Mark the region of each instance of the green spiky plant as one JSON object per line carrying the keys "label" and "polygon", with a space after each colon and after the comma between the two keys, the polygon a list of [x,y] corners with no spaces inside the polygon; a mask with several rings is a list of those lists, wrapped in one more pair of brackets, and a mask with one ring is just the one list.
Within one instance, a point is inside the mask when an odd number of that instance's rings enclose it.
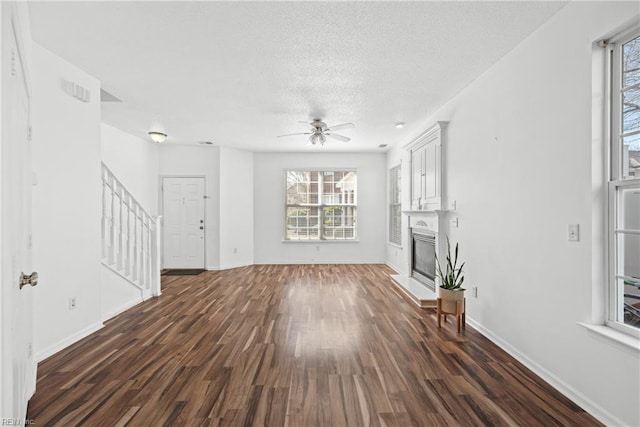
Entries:
{"label": "green spiky plant", "polygon": [[441,269],[440,261],[436,255],[437,274],[440,279],[440,287],[449,290],[453,290],[464,291],[465,289],[461,287],[464,281],[463,270],[465,263],[463,262],[459,267],[457,266],[459,249],[458,244],[456,242],[453,260],[451,258],[451,251],[449,239],[447,235],[447,251],[445,272]]}

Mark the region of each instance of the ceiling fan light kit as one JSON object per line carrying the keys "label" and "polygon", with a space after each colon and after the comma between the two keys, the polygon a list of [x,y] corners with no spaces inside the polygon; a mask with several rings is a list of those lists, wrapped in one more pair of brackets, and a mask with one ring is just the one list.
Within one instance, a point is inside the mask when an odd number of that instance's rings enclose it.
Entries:
{"label": "ceiling fan light kit", "polygon": [[329,127],[321,119],[314,119],[311,123],[303,122],[299,122],[306,126],[310,126],[310,132],[297,133],[281,135],[277,137],[295,136],[298,135],[310,135],[308,139],[309,144],[323,146],[326,141],[327,137],[335,139],[344,142],[350,141],[352,139],[345,136],[334,133],[333,131],[337,129],[345,129],[354,127],[354,123],[345,123],[336,125]]}
{"label": "ceiling fan light kit", "polygon": [[324,134],[320,133],[313,133],[309,138],[309,142],[313,145],[320,144],[322,147],[326,141],[326,137]]}

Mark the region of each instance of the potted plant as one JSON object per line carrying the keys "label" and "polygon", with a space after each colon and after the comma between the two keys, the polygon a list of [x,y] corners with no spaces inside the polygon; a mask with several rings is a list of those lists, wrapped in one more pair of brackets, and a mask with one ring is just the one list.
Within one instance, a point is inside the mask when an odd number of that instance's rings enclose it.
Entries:
{"label": "potted plant", "polygon": [[446,322],[446,314],[455,314],[458,321],[458,332],[460,332],[460,322],[465,323],[465,312],[464,289],[462,285],[464,281],[463,269],[465,262],[458,266],[459,245],[456,243],[452,260],[450,242],[447,235],[447,248],[445,267],[443,268],[436,254],[436,272],[440,282],[437,308],[438,314],[438,326],[440,326],[440,316],[444,314]]}

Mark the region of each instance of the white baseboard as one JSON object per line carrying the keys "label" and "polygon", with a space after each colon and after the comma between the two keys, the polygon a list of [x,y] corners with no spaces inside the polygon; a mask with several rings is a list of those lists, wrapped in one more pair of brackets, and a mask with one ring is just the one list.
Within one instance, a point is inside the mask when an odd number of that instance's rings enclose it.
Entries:
{"label": "white baseboard", "polygon": [[599,405],[586,397],[552,373],[532,360],[495,334],[468,316],[466,319],[467,323],[499,347],[517,360],[556,389],[566,397],[572,401],[598,420],[608,426],[622,426],[626,424],[612,414],[605,410]]}
{"label": "white baseboard", "polygon": [[137,297],[127,302],[122,304],[116,308],[108,312],[103,314],[103,323],[114,317],[133,307],[150,298],[152,296],[150,295],[145,298]]}
{"label": "white baseboard", "polygon": [[42,361],[67,347],[82,339],[103,328],[104,326],[102,322],[96,323],[68,337],[67,337],[35,354],[35,359],[38,363]]}
{"label": "white baseboard", "polygon": [[274,261],[273,262],[265,261],[254,262],[253,265],[329,265],[336,264],[334,265],[351,264],[385,264],[385,261],[373,261],[369,260],[365,261],[349,260],[350,261],[338,260],[325,260],[319,261]]}
{"label": "white baseboard", "polygon": [[255,264],[252,263],[239,263],[235,264],[222,265],[217,269],[221,271],[235,268],[245,267],[250,266]]}
{"label": "white baseboard", "polygon": [[395,271],[399,274],[402,274],[402,270],[397,266],[396,266],[388,261],[386,261],[385,264],[389,267]]}

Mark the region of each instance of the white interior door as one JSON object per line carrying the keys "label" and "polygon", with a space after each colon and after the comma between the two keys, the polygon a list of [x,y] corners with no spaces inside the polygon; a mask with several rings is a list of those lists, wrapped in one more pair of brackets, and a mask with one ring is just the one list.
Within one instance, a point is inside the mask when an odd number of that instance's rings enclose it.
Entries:
{"label": "white interior door", "polygon": [[203,177],[164,177],[162,186],[163,200],[163,269],[175,269],[204,268],[205,264],[204,258],[205,226],[204,197],[204,186],[205,182]]}
{"label": "white interior door", "polygon": [[32,239],[31,228],[31,192],[32,178],[30,148],[30,102],[26,59],[22,42],[28,42],[28,36],[21,35],[16,10],[13,5],[3,5],[2,16],[2,61],[2,96],[1,193],[1,215],[0,228],[1,240],[2,352],[2,383],[1,416],[5,419],[25,420],[28,399],[35,393],[36,365],[33,355],[33,327],[34,323],[33,302],[34,287],[37,282],[37,274],[32,275],[31,256]]}

